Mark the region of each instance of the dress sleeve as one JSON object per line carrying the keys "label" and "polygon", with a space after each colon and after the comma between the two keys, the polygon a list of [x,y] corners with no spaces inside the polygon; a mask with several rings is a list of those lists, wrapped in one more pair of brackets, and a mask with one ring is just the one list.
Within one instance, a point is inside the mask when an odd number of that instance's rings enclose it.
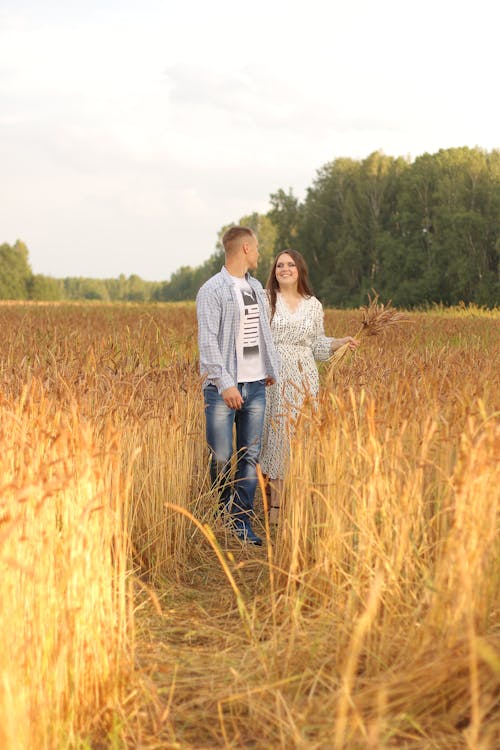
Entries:
{"label": "dress sleeve", "polygon": [[315,359],[319,361],[327,361],[331,355],[331,349],[334,339],[325,335],[324,328],[324,312],[321,303],[315,298],[313,298],[314,302],[312,308],[312,312],[314,328],[314,338],[312,344],[312,349]]}

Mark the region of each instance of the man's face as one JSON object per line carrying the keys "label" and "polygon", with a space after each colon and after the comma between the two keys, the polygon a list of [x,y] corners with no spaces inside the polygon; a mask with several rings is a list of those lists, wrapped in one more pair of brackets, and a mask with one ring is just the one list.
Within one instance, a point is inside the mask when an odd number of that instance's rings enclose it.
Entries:
{"label": "man's face", "polygon": [[247,249],[246,257],[248,266],[248,270],[255,270],[257,267],[259,258],[258,241],[255,235],[253,235],[248,237],[246,241]]}

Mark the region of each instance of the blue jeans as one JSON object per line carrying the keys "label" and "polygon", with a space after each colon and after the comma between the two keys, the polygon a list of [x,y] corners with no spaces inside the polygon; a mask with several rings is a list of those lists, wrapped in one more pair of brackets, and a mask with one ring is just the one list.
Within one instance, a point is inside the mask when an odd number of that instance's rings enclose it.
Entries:
{"label": "blue jeans", "polygon": [[[239,411],[228,407],[214,385],[208,385],[204,389],[206,424],[206,438],[211,452],[210,471],[212,485],[219,494],[219,506],[221,510],[229,510],[234,518],[247,519],[253,510],[257,480],[256,465],[259,460],[262,430],[265,410],[265,380],[237,384],[244,403]],[[233,452],[233,424],[236,428],[236,440],[237,460],[234,481],[231,481],[231,459]]]}

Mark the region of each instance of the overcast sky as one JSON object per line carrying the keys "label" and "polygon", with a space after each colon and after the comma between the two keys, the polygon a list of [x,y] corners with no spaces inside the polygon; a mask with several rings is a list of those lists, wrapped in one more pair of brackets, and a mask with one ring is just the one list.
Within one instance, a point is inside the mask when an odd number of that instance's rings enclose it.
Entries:
{"label": "overcast sky", "polygon": [[496,0],[424,0],[408,3],[397,0],[254,0],[244,3],[233,0],[0,0],[0,244],[21,239],[28,245],[33,272],[59,276],[115,277],[135,273],[148,280],[164,280],[182,265],[198,265],[213,253],[219,227],[254,211],[267,212],[270,192],[291,188],[301,200],[320,166],[342,155],[360,159],[379,149],[392,156],[410,156],[463,145],[491,150],[500,146],[498,35],[499,17]]}

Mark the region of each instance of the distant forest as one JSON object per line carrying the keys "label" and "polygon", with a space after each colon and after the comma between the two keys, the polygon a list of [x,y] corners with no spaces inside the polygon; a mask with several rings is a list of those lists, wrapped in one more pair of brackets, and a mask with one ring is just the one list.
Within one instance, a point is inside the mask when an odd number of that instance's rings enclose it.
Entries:
{"label": "distant forest", "polygon": [[299,250],[307,259],[313,288],[325,305],[339,307],[355,307],[366,302],[367,293],[374,289],[384,298],[401,307],[425,306],[434,303],[453,305],[463,302],[492,307],[500,304],[500,150],[487,151],[463,147],[441,150],[435,154],[424,154],[413,161],[376,152],[362,160],[339,158],[320,168],[302,203],[291,191],[280,189],[270,195],[271,210],[266,214],[253,213],[221,227],[214,253],[200,267],[182,266],[165,282],[146,282],[136,275],[114,279],[67,278],[59,279],[32,273],[27,246],[19,240],[12,246],[0,245],[0,299],[61,300],[93,299],[107,301],[178,301],[194,299],[199,286],[222,266],[224,257],[220,239],[226,228],[236,223],[250,226],[259,236],[261,255],[257,277],[265,284],[274,255],[287,247]]}

